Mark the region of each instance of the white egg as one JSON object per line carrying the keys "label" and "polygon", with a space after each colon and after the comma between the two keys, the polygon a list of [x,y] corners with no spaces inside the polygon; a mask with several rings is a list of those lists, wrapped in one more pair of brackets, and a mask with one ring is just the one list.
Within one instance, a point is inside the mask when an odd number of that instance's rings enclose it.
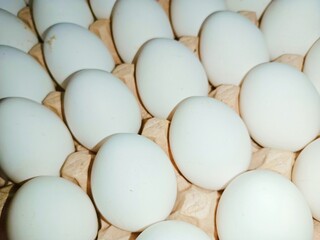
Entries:
{"label": "white egg", "polygon": [[301,149],[318,135],[320,128],[320,96],[311,82],[305,75],[293,67],[286,64],[276,63],[266,63],[258,66],[250,71],[245,78],[240,93],[240,109],[241,115],[248,128],[251,135],[259,144],[265,147],[281,149],[291,151],[297,151]]}
{"label": "white egg", "polygon": [[151,114],[156,117],[165,119],[168,118],[171,112],[180,101],[191,96],[207,96],[208,92],[208,82],[204,68],[195,54],[181,43],[170,39],[153,39],[144,45],[138,56],[136,66],[136,74],[137,88],[142,101],[144,105]]}
{"label": "white egg", "polygon": [[309,207],[302,195],[292,182],[279,174],[268,170],[256,170],[242,174],[234,179],[223,192],[218,205],[216,218],[218,234],[220,240],[236,239],[257,240],[268,240],[272,239],[291,240],[313,240],[313,222]]}
{"label": "white egg", "polygon": [[110,72],[114,68],[115,64],[111,54],[102,41],[102,40],[88,30],[80,26],[69,23],[62,23],[52,26],[45,35],[43,48],[45,60],[50,71],[56,81],[64,88],[66,87],[66,79],[74,72],[84,69],[98,69]]}
{"label": "white egg", "polygon": [[11,13],[6,11],[7,10],[0,9],[0,45],[6,45],[17,48],[27,53],[34,45],[38,43],[37,37],[25,23],[16,16]]}
{"label": "white egg", "polygon": [[226,4],[228,9],[238,12],[239,11],[248,11],[255,12],[257,16],[258,19],[261,19],[260,18],[271,1],[272,0],[230,0],[226,0]]}
{"label": "white egg", "polygon": [[116,0],[89,0],[90,2],[91,7],[94,14],[97,19],[109,19],[111,16],[112,10]]}
{"label": "white egg", "polygon": [[138,236],[137,240],[209,240],[211,239],[206,233],[196,226],[186,222],[174,220],[170,220],[166,221],[163,221],[152,225],[145,230]]}
{"label": "white egg", "polygon": [[176,179],[173,167],[168,157],[160,147],[149,139],[137,134],[122,133],[110,136],[100,149],[96,156],[92,167],[91,178],[91,187],[94,200],[99,211],[109,223],[121,229],[132,232],[140,231],[152,224],[166,219],[172,210],[175,203],[177,191],[177,186]]}
{"label": "white egg", "polygon": [[244,123],[234,110],[225,104],[212,98],[206,97],[191,97],[184,100],[177,106],[172,119],[169,134],[170,147],[174,160],[182,174],[192,183],[204,188],[212,190],[218,190],[223,189],[230,180],[240,173],[248,169],[251,158],[251,146],[249,134]]}
{"label": "white egg", "polygon": [[201,26],[204,21],[211,13],[222,10],[225,10],[226,8],[224,0],[172,0],[170,7],[171,19],[173,27],[175,32],[178,37],[187,36],[198,36]]}
{"label": "white egg", "polygon": [[306,199],[309,205],[312,212],[314,218],[320,221],[320,190],[319,186],[320,178],[319,172],[320,166],[320,138],[312,142],[305,148],[301,152],[296,160],[292,174],[292,180],[300,190]]}
{"label": "white egg", "polygon": [[24,184],[15,194],[8,211],[7,226],[9,239],[14,240],[36,240],[40,239],[53,240],[84,240],[95,239],[98,228],[98,221],[95,209],[90,199],[80,187],[65,179],[57,177],[51,177],[45,176],[43,177],[37,177]]}
{"label": "white egg", "polygon": [[205,68],[209,78],[209,81],[215,86],[223,84],[228,84],[239,85],[249,70],[258,64],[269,61],[269,55],[266,43],[260,30],[251,22],[246,18],[237,13],[229,11],[222,11],[220,12],[214,13],[205,20],[200,36],[200,52],[201,60]]}
{"label": "white egg", "polygon": [[0,98],[11,97],[22,97],[34,100],[41,103],[48,93],[55,90],[53,83],[48,73],[44,69],[34,58],[22,51],[18,49],[14,48],[8,46],[0,45]]}
{"label": "white egg", "polygon": [[320,1],[316,0],[278,0],[276,1],[272,1],[266,10],[262,19],[260,26],[261,31],[264,33],[266,41],[267,42],[272,60],[284,54],[296,54],[304,56],[313,44],[320,36]]}
{"label": "white egg", "polygon": [[47,108],[40,104],[31,100],[23,98],[17,98],[13,97],[0,100],[0,150],[1,154],[0,159],[0,165],[5,174],[13,181],[18,183],[36,176],[47,175],[59,176],[61,168],[68,155],[74,151],[74,146],[72,136],[63,122],[57,115]]}
{"label": "white egg", "polygon": [[96,151],[107,137],[115,133],[126,132],[137,133],[141,125],[141,116],[138,102],[132,93],[123,82],[115,77],[110,73],[99,70],[90,69],[80,71],[72,75],[64,96],[64,109],[66,118],[68,125],[76,139],[83,145],[88,148]]}
{"label": "white egg", "polygon": [[73,23],[81,26],[87,29],[94,20],[88,2],[83,0],[67,0],[69,1],[61,0],[32,0],[32,15],[34,20],[35,26],[40,36],[43,38],[44,34],[47,29],[55,24],[60,23]]}
{"label": "white egg", "polygon": [[0,9],[3,9],[15,15],[17,15],[20,10],[26,6],[26,4],[24,0],[0,0]]}
{"label": "white egg", "polygon": [[112,25],[112,31],[115,45],[122,60],[127,63],[131,63],[140,47],[146,42],[151,39],[160,37],[173,39],[173,34],[169,20],[161,6],[155,0],[117,0],[113,8]]}

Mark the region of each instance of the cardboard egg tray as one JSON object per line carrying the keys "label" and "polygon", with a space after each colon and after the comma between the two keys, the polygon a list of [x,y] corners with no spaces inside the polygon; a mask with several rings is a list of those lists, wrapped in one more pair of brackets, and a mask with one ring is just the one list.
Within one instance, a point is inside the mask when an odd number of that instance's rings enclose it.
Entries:
{"label": "cardboard egg tray", "polygon": [[[168,141],[168,133],[170,121],[152,117],[146,110],[140,102],[135,83],[135,68],[133,64],[123,64],[116,51],[111,34],[110,24],[110,20],[97,20],[89,27],[90,31],[96,34],[105,44],[111,52],[116,64],[116,66],[112,73],[126,84],[138,99],[143,120],[141,131],[141,135],[147,137],[159,145],[171,159],[174,166],[178,185],[178,193],[176,203],[174,208],[168,219],[182,220],[188,222],[197,226],[203,230],[214,240],[218,240],[215,224],[215,214],[218,202],[221,195],[221,191],[209,191],[196,186],[187,181],[180,173],[173,162]],[[270,169],[277,172],[290,179],[293,165],[298,153],[261,147],[252,140],[252,152],[253,152],[250,169]],[[61,176],[73,182],[78,185],[91,197],[90,184],[88,178],[91,166],[94,159],[95,155],[87,149],[75,141],[76,151],[68,157],[61,171]],[[17,188],[9,181],[2,177],[0,172],[0,239],[6,240],[5,231],[5,221],[7,208],[12,197]],[[222,85],[214,89],[211,85],[209,96],[219,100],[227,104],[239,114],[239,99],[240,87],[232,85]],[[100,217],[100,227],[97,238],[99,240],[135,240],[139,233],[132,233],[124,231],[113,226]],[[56,113],[59,117],[65,121],[62,108],[63,92],[57,91],[49,94],[42,103]],[[303,64],[303,57],[298,55],[288,55],[282,56],[274,61],[290,64],[301,71]],[[199,39],[196,37],[182,37],[178,40],[185,45],[199,57],[198,48]],[[45,69],[46,67],[43,56],[41,42],[30,50],[29,54],[33,56]],[[27,7],[20,11],[18,16],[34,31],[35,31],[29,8]],[[320,240],[320,222],[314,220],[314,240]],[[239,12],[259,26],[255,12]],[[159,0],[168,15],[169,9],[169,0]]]}

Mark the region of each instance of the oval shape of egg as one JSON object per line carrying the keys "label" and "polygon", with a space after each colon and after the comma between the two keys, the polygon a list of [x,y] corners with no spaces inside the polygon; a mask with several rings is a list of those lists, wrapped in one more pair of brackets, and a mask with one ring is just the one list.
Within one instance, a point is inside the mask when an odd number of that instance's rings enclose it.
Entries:
{"label": "oval shape of egg", "polygon": [[178,37],[187,36],[198,36],[199,31],[203,22],[211,13],[222,10],[227,9],[223,0],[172,0],[170,7],[171,19],[172,23],[175,33]]}
{"label": "oval shape of egg", "polygon": [[99,211],[109,223],[123,230],[133,232],[140,231],[144,228],[152,224],[163,220],[168,217],[175,203],[177,191],[177,186],[176,179],[173,167],[168,157],[159,146],[147,138],[136,134],[121,133],[113,135],[103,144],[95,158],[92,168],[91,177],[91,187],[94,200]]}
{"label": "oval shape of egg", "polygon": [[22,51],[18,49],[14,48],[8,46],[0,45],[0,98],[11,97],[22,97],[30,99],[41,103],[43,100],[50,92],[55,90],[53,83],[49,75],[43,68],[34,58]]}
{"label": "oval shape of egg", "polygon": [[173,39],[173,34],[169,20],[161,6],[155,0],[117,0],[113,8],[112,25],[112,31],[115,45],[120,56],[125,63],[131,63],[133,60],[137,52],[144,43],[151,39],[160,37]]}
{"label": "oval shape of egg", "polygon": [[46,176],[42,177],[37,177],[24,184],[15,194],[8,211],[7,226],[9,238],[13,240],[17,240],[21,239],[28,240],[43,239],[44,237],[49,240],[58,239],[69,239],[86,240],[95,238],[98,230],[98,223],[96,211],[90,199],[80,187],[65,179],[58,177],[53,177]]}
{"label": "oval shape of egg", "polygon": [[282,63],[266,63],[258,66],[251,70],[245,78],[240,91],[240,111],[242,118],[246,124],[251,135],[257,143],[265,147],[281,149],[295,152],[301,149],[318,135],[320,128],[320,96],[311,82],[305,75],[293,67]]}
{"label": "oval shape of egg", "polygon": [[319,185],[320,178],[319,174],[320,164],[320,138],[312,142],[304,148],[297,158],[293,169],[292,176],[292,180],[302,193],[307,201],[312,212],[313,217],[319,221],[320,219],[320,208],[319,204],[320,200],[320,192]]}
{"label": "oval shape of egg", "polygon": [[44,43],[43,47],[45,60],[50,71],[56,81],[64,88],[66,87],[66,79],[73,73],[79,70],[86,69],[98,69],[110,72],[114,67],[115,63],[109,51],[102,41],[94,34],[82,27],[71,23],[61,23],[55,25],[48,30],[44,39]]}
{"label": "oval shape of egg", "polygon": [[251,159],[251,144],[249,135],[245,125],[235,111],[225,104],[212,98],[206,97],[191,97],[184,100],[177,106],[172,119],[169,134],[170,147],[174,160],[182,174],[191,182],[203,188],[214,190],[218,190],[223,189],[230,180],[240,173],[247,170]]}
{"label": "oval shape of egg", "polygon": [[207,18],[203,25],[200,37],[200,54],[202,62],[206,70],[209,80],[214,86],[218,86],[222,84],[228,84],[239,85],[248,71],[255,66],[261,63],[269,61],[269,55],[266,43],[260,30],[251,22],[246,18],[237,13],[226,11],[222,11],[220,12],[214,13]]}
{"label": "oval shape of egg", "polygon": [[27,53],[34,45],[38,43],[37,37],[25,23],[16,16],[11,13],[7,12],[6,10],[0,9],[0,45],[5,45],[17,48]]}
{"label": "oval shape of egg", "polygon": [[47,108],[40,104],[31,100],[23,98],[17,98],[13,97],[0,100],[0,129],[1,133],[0,138],[0,165],[5,174],[14,182],[18,183],[37,176],[46,175],[59,176],[61,168],[68,155],[74,151],[74,146],[72,137],[69,131],[61,119],[57,115]]}
{"label": "oval shape of egg", "polygon": [[99,148],[105,138],[113,134],[121,132],[137,133],[141,125],[141,118],[139,106],[136,99],[132,93],[124,83],[109,73],[104,71],[91,69],[92,70],[83,70],[72,75],[64,96],[64,107],[65,115],[68,125],[76,139],[83,145],[88,148],[95,151]]}
{"label": "oval shape of egg", "polygon": [[48,0],[32,0],[32,12],[35,26],[40,36],[43,38],[45,31],[50,27],[58,23],[73,23],[81,26],[87,29],[94,20],[90,8],[87,1],[80,0],[67,0],[69,1],[61,0],[54,0],[56,1]]}
{"label": "oval shape of egg", "polygon": [[260,1],[252,0],[226,0],[226,4],[228,9],[238,12],[239,11],[246,11],[255,12],[258,19],[260,19],[260,18],[271,1],[272,0],[258,0]]}
{"label": "oval shape of egg", "polygon": [[136,78],[139,95],[146,109],[155,117],[164,119],[168,118],[175,106],[182,100],[191,96],[207,96],[208,92],[208,82],[204,68],[196,56],[186,47],[182,43],[169,39],[154,39],[145,44],[138,56],[136,66]]}
{"label": "oval shape of egg", "polygon": [[251,240],[289,239],[291,240],[312,239],[313,235],[313,223],[311,214],[308,205],[300,192],[291,181],[277,173],[269,170],[254,170],[240,175],[233,180],[224,191],[220,199],[217,210],[217,227],[219,239],[239,239],[240,235],[242,239]]}
{"label": "oval shape of egg", "polygon": [[196,240],[209,240],[211,239],[206,233],[196,226],[189,223],[183,221],[173,220],[169,220],[167,221],[163,221],[152,225],[145,230],[138,236],[137,240]]}
{"label": "oval shape of egg", "polygon": [[11,1],[5,0],[0,0],[0,9],[3,9],[15,15],[17,15],[20,10],[26,6],[26,4],[24,0],[9,0]]}
{"label": "oval shape of egg", "polygon": [[272,60],[284,54],[296,54],[304,56],[313,44],[320,36],[320,1],[316,0],[310,0],[306,1],[302,0],[280,0],[276,1],[272,1],[265,12],[260,25],[260,29],[264,34]]}
{"label": "oval shape of egg", "polygon": [[108,19],[111,17],[111,13],[116,0],[90,0],[90,2],[91,8],[94,14],[97,19]]}

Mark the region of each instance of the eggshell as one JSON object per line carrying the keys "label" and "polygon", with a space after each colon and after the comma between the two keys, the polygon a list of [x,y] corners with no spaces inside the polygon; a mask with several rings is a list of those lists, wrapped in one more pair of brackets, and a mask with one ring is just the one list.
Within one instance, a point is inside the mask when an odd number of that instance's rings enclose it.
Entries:
{"label": "eggshell", "polygon": [[181,221],[177,221],[171,220],[173,221],[163,221],[150,226],[140,234],[137,240],[196,240],[210,240],[209,236],[199,228],[194,225]]}
{"label": "eggshell", "polygon": [[[0,9],[0,45],[6,45],[17,48],[25,52],[28,52],[34,45],[38,43],[38,40],[36,36],[27,26],[27,25],[17,17],[11,13],[8,12],[2,9]],[[10,29],[10,31],[7,30]]]}
{"label": "eggshell", "polygon": [[0,159],[0,165],[5,174],[13,181],[18,183],[36,176],[47,175],[59,176],[61,167],[68,155],[74,151],[74,147],[72,138],[67,128],[57,115],[45,107],[38,103],[28,99],[22,98],[7,98],[0,101],[0,150],[1,154]]}
{"label": "eggshell", "polygon": [[311,214],[308,205],[300,192],[292,182],[279,174],[272,171],[264,170],[255,170],[242,174],[237,177],[227,186],[220,199],[217,211],[217,227],[220,240],[233,239],[239,239],[254,240],[284,239],[297,240],[306,239],[311,240],[313,235],[313,223]]}
{"label": "eggshell", "polygon": [[104,140],[107,137],[115,133],[123,132],[136,133],[140,130],[141,118],[139,106],[134,96],[124,83],[109,73],[101,70],[88,69],[80,71],[72,75],[64,96],[64,106],[65,114],[68,125],[76,139],[83,145],[88,148],[96,151]]}
{"label": "eggshell", "polygon": [[43,48],[45,60],[51,73],[56,81],[64,88],[66,87],[66,79],[73,73],[82,69],[98,69],[110,72],[114,67],[114,61],[108,49],[99,38],[88,30],[80,26],[70,23],[61,23],[55,25],[48,30],[45,36]]}
{"label": "eggshell", "polygon": [[260,1],[252,0],[226,0],[226,5],[228,9],[238,12],[239,11],[248,11],[255,12],[257,16],[258,20],[264,12],[267,7],[271,1],[272,0],[258,0]]}
{"label": "eggshell", "polygon": [[270,53],[272,60],[284,54],[298,54],[304,56],[313,44],[320,36],[320,1],[316,0],[310,0],[306,1],[302,0],[279,0],[275,1],[272,1],[265,12],[260,25],[261,30],[264,34]]}
{"label": "eggshell", "polygon": [[92,167],[91,178],[91,185],[93,197],[97,207],[100,212],[108,222],[117,227],[127,231],[133,232],[140,231],[144,228],[152,224],[165,219],[171,212],[176,199],[177,189],[176,179],[173,167],[168,157],[159,146],[150,140],[137,134],[122,133],[111,136],[103,145],[96,156]]}
{"label": "eggshell", "polygon": [[169,20],[163,9],[161,7],[156,1],[152,0],[117,0],[113,8],[112,25],[112,32],[116,47],[120,56],[125,63],[131,63],[140,47],[147,41],[153,38],[161,37],[166,38],[173,38],[173,34]]}
{"label": "eggshell", "polygon": [[81,0],[67,0],[69,1],[61,0],[32,0],[32,14],[35,24],[37,30],[40,36],[43,37],[46,30],[55,24],[60,23],[73,23],[81,26],[87,29],[94,20],[90,8],[87,1]]}
{"label": "eggshell", "polygon": [[240,173],[247,170],[249,166],[251,157],[251,147],[249,134],[244,123],[234,110],[225,104],[212,98],[206,97],[191,97],[184,100],[177,106],[172,119],[169,134],[170,147],[174,160],[182,174],[192,183],[204,188],[212,190],[219,190],[224,188],[231,179]]}
{"label": "eggshell", "polygon": [[208,90],[208,82],[205,71],[197,57],[186,47],[183,44],[171,39],[154,39],[146,43],[137,58],[136,71],[136,78],[138,91],[142,101],[147,110],[154,116],[158,118],[166,119],[178,103],[185,98],[192,96],[207,96]]}
{"label": "eggshell", "polygon": [[239,85],[247,72],[255,66],[261,63],[269,61],[269,55],[266,43],[260,30],[251,22],[246,18],[237,13],[229,11],[221,11],[210,15],[204,23],[200,36],[200,52],[201,60],[207,72],[209,80],[214,86],[218,86],[222,84],[228,84]]}
{"label": "eggshell", "polygon": [[251,135],[257,143],[265,147],[287,150],[295,152],[301,149],[318,135],[320,128],[320,96],[308,78],[302,73],[289,65],[278,63],[266,63],[258,66],[251,70],[244,79],[240,93],[240,112],[242,117],[248,128]]}
{"label": "eggshell", "polygon": [[46,239],[50,240],[65,239],[71,240],[72,239],[83,240],[94,239],[97,233],[98,225],[97,217],[94,206],[87,195],[76,185],[65,179],[57,177],[37,177],[24,184],[16,193],[11,203],[8,214],[7,224],[8,234],[10,239],[15,240],[23,239],[27,240]]}
{"label": "eggshell", "polygon": [[111,17],[111,13],[116,0],[89,0],[91,7],[92,10],[94,14],[97,19],[108,19]]}
{"label": "eggshell", "polygon": [[26,4],[24,0],[0,0],[0,9],[3,9],[15,15],[17,15],[20,10],[26,6]]}
{"label": "eggshell", "polygon": [[50,93],[48,92],[54,91],[54,86],[52,81],[49,75],[36,60],[29,55],[22,51],[8,46],[0,45],[0,98],[11,97],[24,97],[41,103],[44,98]]}
{"label": "eggshell", "polygon": [[198,36],[199,31],[203,22],[211,13],[222,10],[227,9],[223,0],[172,0],[170,5],[171,9],[170,14],[171,12],[171,19],[173,27],[175,32],[178,37],[185,36]]}
{"label": "eggshell", "polygon": [[306,199],[309,205],[313,215],[313,217],[319,221],[320,219],[320,208],[319,204],[320,200],[320,190],[319,186],[320,178],[319,172],[320,166],[320,138],[312,142],[305,148],[303,150],[299,155],[295,163],[293,171],[293,181],[300,190]]}

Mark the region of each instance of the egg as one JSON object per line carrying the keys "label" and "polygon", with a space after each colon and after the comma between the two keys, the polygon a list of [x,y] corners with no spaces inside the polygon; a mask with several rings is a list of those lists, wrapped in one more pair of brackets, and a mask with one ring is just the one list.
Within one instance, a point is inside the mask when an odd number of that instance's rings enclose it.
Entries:
{"label": "egg", "polygon": [[80,187],[65,179],[57,177],[44,176],[34,178],[26,183],[16,192],[8,210],[7,226],[9,239],[14,240],[21,240],[19,239],[30,240],[44,239],[51,240],[86,240],[93,239],[97,236],[98,224],[97,215],[93,204],[90,199]]}
{"label": "egg", "polygon": [[75,137],[81,144],[90,149],[96,151],[107,137],[115,133],[126,132],[137,133],[141,125],[141,118],[139,106],[137,101],[132,93],[124,83],[109,73],[101,70],[91,69],[82,70],[72,75],[64,96],[64,110],[67,123],[72,132]]}
{"label": "egg", "polygon": [[[0,45],[6,45],[17,48],[27,53],[34,45],[38,43],[37,37],[30,29],[25,23],[16,16],[11,13],[6,11],[7,10],[0,9]],[[10,29],[10,31],[7,30]]]}
{"label": "egg", "polygon": [[116,0],[89,0],[90,2],[91,8],[94,14],[97,19],[108,19],[111,17],[111,13]]}
{"label": "egg", "polygon": [[187,36],[198,36],[199,31],[203,22],[211,13],[222,10],[225,10],[226,8],[224,0],[172,0],[170,6],[171,19],[173,27],[175,32],[178,37]]}
{"label": "egg", "polygon": [[159,146],[147,138],[137,134],[123,133],[111,135],[99,150],[92,165],[91,178],[91,182],[92,194],[96,205],[99,211],[108,222],[117,227],[126,231],[134,232],[139,231],[152,224],[165,219],[171,212],[175,203],[177,191],[177,186],[176,179],[173,167],[168,157]]}
{"label": "egg", "polygon": [[218,235],[220,240],[236,239],[257,240],[268,240],[273,239],[290,240],[313,239],[313,222],[310,210],[303,196],[293,183],[279,174],[269,170],[255,170],[242,174],[237,177],[230,183],[222,194],[218,205],[216,218]]}
{"label": "egg", "polygon": [[314,218],[320,221],[320,209],[319,205],[320,199],[320,192],[319,183],[320,179],[319,175],[320,163],[320,140],[319,138],[307,145],[301,152],[296,160],[293,170],[292,175],[292,179],[294,183],[300,190],[306,199],[309,205],[312,212]]}
{"label": "egg", "polygon": [[136,79],[139,95],[146,109],[155,117],[164,119],[168,118],[171,112],[180,101],[191,96],[207,96],[208,92],[208,81],[205,71],[198,58],[186,47],[181,43],[174,40],[160,38],[162,39],[154,39],[145,44],[138,56],[136,66]]}
{"label": "egg", "polygon": [[279,0],[275,1],[272,1],[265,12],[260,25],[261,30],[264,34],[270,53],[272,60],[284,54],[296,54],[304,56],[313,44],[320,36],[320,1],[316,0]]}
{"label": "egg", "polygon": [[304,74],[293,67],[282,63],[266,63],[258,66],[251,70],[244,79],[240,93],[240,113],[250,132],[255,141],[264,147],[275,148],[294,152],[300,150],[317,136],[320,130],[320,96],[311,82]]}
{"label": "egg", "polygon": [[169,220],[167,221],[163,221],[152,225],[145,230],[138,236],[137,240],[210,240],[211,238],[204,232],[199,228],[189,223],[183,221],[173,220]]}
{"label": "egg", "polygon": [[0,164],[1,168],[4,172],[13,182],[18,183],[37,176],[46,175],[59,176],[61,168],[68,155],[74,151],[74,146],[72,137],[66,126],[58,116],[50,110],[42,105],[29,99],[12,97],[0,100],[0,153]]}
{"label": "egg", "polygon": [[49,75],[36,60],[29,55],[22,51],[18,49],[8,46],[0,45],[0,99],[7,97],[22,97],[30,99],[41,103],[43,100],[50,92],[55,90],[53,83]]}
{"label": "egg", "polygon": [[46,63],[55,80],[64,88],[66,87],[66,79],[74,72],[84,69],[98,69],[110,72],[114,68],[115,64],[111,54],[102,41],[102,40],[88,30],[75,24],[69,23],[61,23],[53,26],[46,33],[43,46],[44,56]]}
{"label": "egg", "polygon": [[24,0],[0,0],[0,9],[3,9],[15,15],[18,15],[18,12],[23,8],[27,5],[26,4]]}
{"label": "egg", "polygon": [[255,12],[258,19],[260,19],[260,18],[269,4],[270,4],[271,0],[258,0],[260,1],[252,0],[226,0],[226,4],[228,9],[238,12],[239,11],[246,11]]}
{"label": "egg", "polygon": [[32,0],[32,14],[36,28],[40,36],[44,36],[45,31],[50,27],[58,23],[72,23],[77,24],[87,29],[94,20],[90,8],[87,1],[81,0],[67,0],[69,1],[61,0]]}
{"label": "egg", "polygon": [[114,4],[112,19],[112,32],[115,45],[120,56],[125,63],[131,63],[140,47],[146,42],[151,39],[160,37],[173,39],[173,34],[169,20],[161,6],[155,0],[119,0]]}
{"label": "egg", "polygon": [[223,189],[230,180],[242,172],[247,170],[249,166],[251,158],[251,147],[250,138],[246,126],[236,112],[224,103],[209,97],[191,97],[182,101],[177,107],[173,115],[169,132],[169,137],[170,147],[174,161],[181,172],[190,182],[204,188],[212,190],[218,190]]}
{"label": "egg", "polygon": [[201,60],[206,70],[209,80],[214,86],[218,86],[222,84],[228,84],[239,85],[249,70],[258,64],[269,61],[269,55],[266,43],[260,30],[251,22],[246,18],[237,13],[229,11],[221,11],[210,15],[204,22],[200,36],[200,52]]}

